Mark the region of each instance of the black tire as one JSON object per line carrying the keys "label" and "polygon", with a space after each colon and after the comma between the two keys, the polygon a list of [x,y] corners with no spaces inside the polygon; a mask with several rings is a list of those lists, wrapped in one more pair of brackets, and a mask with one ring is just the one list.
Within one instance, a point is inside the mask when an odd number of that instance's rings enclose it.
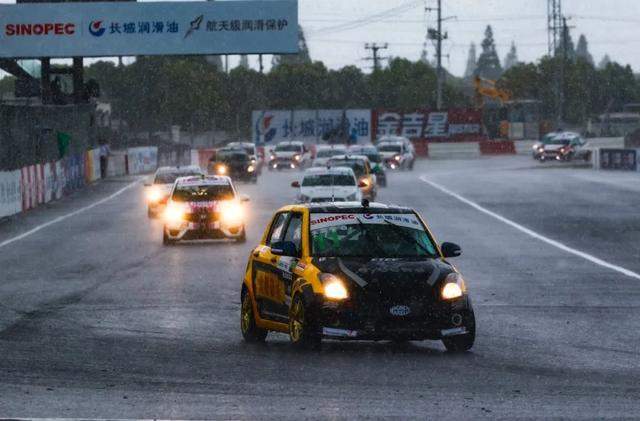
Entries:
{"label": "black tire", "polygon": [[296,295],[290,308],[289,317],[289,334],[290,340],[293,346],[298,349],[319,349],[321,346],[321,337],[318,330],[316,321],[313,318],[312,312],[299,295]]}
{"label": "black tire", "polygon": [[442,341],[448,352],[464,352],[469,350],[473,347],[475,340],[475,318],[473,310],[470,310],[464,317],[464,324],[468,330],[468,334],[454,336],[449,338],[443,338]]}
{"label": "black tire", "polygon": [[242,296],[240,324],[241,333],[246,342],[251,343],[264,342],[268,334],[267,330],[260,328],[256,326],[251,297],[249,293],[245,290]]}
{"label": "black tire", "polygon": [[168,246],[173,245],[177,242],[176,241],[169,238],[165,230],[163,228],[163,245]]}
{"label": "black tire", "polygon": [[241,236],[237,237],[236,242],[241,243],[245,243],[246,241],[246,229],[243,225],[242,230]]}

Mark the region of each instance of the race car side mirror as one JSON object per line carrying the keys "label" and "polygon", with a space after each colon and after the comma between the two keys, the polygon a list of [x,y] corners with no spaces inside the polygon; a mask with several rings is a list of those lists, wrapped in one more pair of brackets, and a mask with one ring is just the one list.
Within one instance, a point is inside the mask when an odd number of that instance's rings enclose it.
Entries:
{"label": "race car side mirror", "polygon": [[242,203],[245,203],[250,201],[250,197],[249,196],[245,194],[242,194],[239,196],[241,204]]}
{"label": "race car side mirror", "polygon": [[458,244],[448,242],[444,242],[441,246],[441,250],[444,257],[447,258],[457,257],[461,255],[462,253],[461,247],[457,245]]}
{"label": "race car side mirror", "polygon": [[300,183],[298,181],[294,181],[291,183],[291,187],[295,188],[299,188],[300,187]]}

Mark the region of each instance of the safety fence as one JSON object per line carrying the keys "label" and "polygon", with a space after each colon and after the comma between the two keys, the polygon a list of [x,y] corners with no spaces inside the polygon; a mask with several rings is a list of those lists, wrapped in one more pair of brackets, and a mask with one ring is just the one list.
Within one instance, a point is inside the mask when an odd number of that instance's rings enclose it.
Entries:
{"label": "safety fence", "polygon": [[28,210],[70,194],[99,179],[103,174],[107,176],[122,176],[128,174],[139,174],[155,170],[157,166],[157,147],[140,147],[119,151],[107,152],[98,148],[89,150],[84,153],[69,155],[60,160],[29,165],[13,171],[0,171],[0,218],[10,216]]}

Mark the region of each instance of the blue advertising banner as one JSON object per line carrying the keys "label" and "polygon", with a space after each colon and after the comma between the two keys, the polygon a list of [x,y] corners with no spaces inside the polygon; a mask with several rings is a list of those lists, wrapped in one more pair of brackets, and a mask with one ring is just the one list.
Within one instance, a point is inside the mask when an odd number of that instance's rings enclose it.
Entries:
{"label": "blue advertising banner", "polygon": [[183,2],[152,2],[136,3],[130,2],[90,3],[38,3],[7,5],[0,5],[0,57],[9,58],[61,57],[81,56],[86,57],[140,55],[239,54],[279,53],[298,53],[298,13],[297,0],[238,1],[214,2],[201,1]]}

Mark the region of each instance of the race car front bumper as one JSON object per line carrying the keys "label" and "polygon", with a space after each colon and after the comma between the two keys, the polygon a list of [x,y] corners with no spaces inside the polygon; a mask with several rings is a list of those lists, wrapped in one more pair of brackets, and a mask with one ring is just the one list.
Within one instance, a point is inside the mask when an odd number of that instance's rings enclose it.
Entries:
{"label": "race car front bumper", "polygon": [[219,239],[236,239],[241,237],[244,232],[244,228],[243,224],[231,226],[224,224],[219,221],[210,221],[196,222],[184,221],[178,225],[165,225],[164,229],[168,239],[173,241],[190,240]]}
{"label": "race car front bumper", "polygon": [[325,301],[320,304],[318,310],[320,333],[325,338],[344,340],[388,340],[392,339],[415,340],[423,340],[427,339],[436,340],[458,335],[468,334],[474,327],[473,311],[468,295],[450,302],[441,302],[433,303],[423,306],[415,315],[397,316],[391,316],[386,308],[382,309],[376,306],[358,309],[350,302],[340,303]]}

